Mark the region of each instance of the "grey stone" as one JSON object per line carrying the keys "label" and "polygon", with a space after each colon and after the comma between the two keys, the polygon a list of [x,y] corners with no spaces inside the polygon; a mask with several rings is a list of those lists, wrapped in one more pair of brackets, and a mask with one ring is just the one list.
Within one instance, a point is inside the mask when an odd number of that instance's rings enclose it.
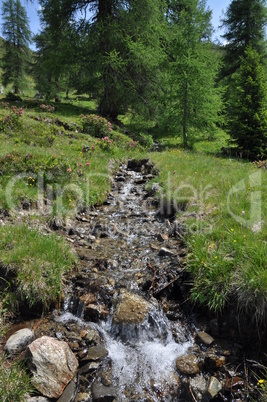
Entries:
{"label": "grey stone", "polygon": [[87,354],[82,360],[83,362],[88,361],[96,361],[103,360],[108,354],[108,350],[104,347],[100,345],[96,346],[93,346],[89,348]]}
{"label": "grey stone", "polygon": [[45,397],[41,396],[34,396],[36,397],[31,397],[27,398],[25,402],[50,402],[51,400]]}
{"label": "grey stone", "polygon": [[25,328],[20,330],[19,330],[8,339],[4,348],[5,352],[10,355],[14,354],[19,353],[26,349],[26,348],[34,339],[34,333],[31,329]]}
{"label": "grey stone", "polygon": [[109,387],[105,386],[99,382],[97,381],[93,383],[92,390],[93,401],[96,402],[112,402],[116,396],[116,392],[114,387],[113,386]]}
{"label": "grey stone", "polygon": [[61,396],[57,401],[58,402],[70,402],[74,401],[76,395],[76,391],[77,387],[76,381],[72,380],[67,386],[63,392]]}

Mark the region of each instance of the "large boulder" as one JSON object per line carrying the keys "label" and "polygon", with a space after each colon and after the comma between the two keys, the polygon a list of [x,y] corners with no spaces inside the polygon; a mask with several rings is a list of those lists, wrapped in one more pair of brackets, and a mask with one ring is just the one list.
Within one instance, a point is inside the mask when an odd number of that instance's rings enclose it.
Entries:
{"label": "large boulder", "polygon": [[58,340],[54,338],[43,336],[30,344],[26,350],[25,357],[30,370],[33,376],[32,383],[35,388],[43,395],[50,398],[59,398],[67,385],[76,374],[78,366],[78,361],[66,342]]}
{"label": "large boulder", "polygon": [[135,324],[142,323],[148,313],[150,309],[150,304],[143,298],[135,294],[127,292],[123,292],[120,296],[119,300],[117,304],[116,309],[113,316],[113,320],[115,324]]}
{"label": "large boulder", "polygon": [[19,353],[25,350],[28,345],[34,340],[34,333],[31,329],[25,328],[20,330],[19,330],[9,337],[4,348],[4,350],[7,354],[11,355]]}

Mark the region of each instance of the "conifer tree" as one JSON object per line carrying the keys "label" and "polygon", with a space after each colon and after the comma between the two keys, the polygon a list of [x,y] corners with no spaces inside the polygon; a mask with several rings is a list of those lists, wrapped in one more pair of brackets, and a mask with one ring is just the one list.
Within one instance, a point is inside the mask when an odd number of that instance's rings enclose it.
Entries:
{"label": "conifer tree", "polygon": [[267,56],[266,47],[265,29],[267,21],[267,9],[265,0],[232,0],[226,12],[225,17],[222,22],[226,30],[224,37],[227,42],[223,49],[224,53],[222,72],[221,76],[224,77],[222,83],[227,89],[225,93],[225,99],[228,122],[227,127],[230,135],[244,157],[255,158],[260,158],[266,155],[266,63]]}
{"label": "conifer tree", "polygon": [[233,75],[233,80],[235,84],[235,88],[230,99],[229,126],[230,132],[234,142],[238,144],[239,149],[243,156],[252,159],[259,159],[267,157],[267,99],[266,94],[267,92],[266,77],[264,77],[264,68],[260,61],[261,57],[256,50],[249,45],[240,59],[240,67],[237,72]]}
{"label": "conifer tree", "polygon": [[212,46],[211,39],[212,26],[211,25],[211,12],[207,10],[205,1],[191,0],[183,1],[173,0],[169,2],[168,17],[170,28],[170,42],[168,50],[169,54],[169,71],[167,83],[168,90],[167,91],[168,101],[166,105],[166,113],[168,117],[168,125],[172,124],[173,129],[182,137],[184,147],[190,146],[194,139],[197,130],[210,130],[213,126],[218,118],[218,113],[221,107],[221,97],[219,91],[216,87],[215,83],[218,70],[218,58]]}
{"label": "conifer tree", "polygon": [[2,64],[3,72],[2,79],[3,85],[13,84],[15,93],[18,94],[23,85],[25,78],[26,71],[29,60],[29,50],[28,46],[30,42],[31,34],[29,27],[29,23],[25,9],[21,4],[20,0],[4,0],[2,6],[2,16],[3,20],[2,29],[2,33],[5,40],[4,45],[4,55],[2,59]]}

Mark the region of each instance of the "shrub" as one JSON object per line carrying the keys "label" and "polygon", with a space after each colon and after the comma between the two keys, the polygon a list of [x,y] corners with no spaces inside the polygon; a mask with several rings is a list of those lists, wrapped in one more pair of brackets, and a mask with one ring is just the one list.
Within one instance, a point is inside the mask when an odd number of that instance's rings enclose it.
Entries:
{"label": "shrub", "polygon": [[6,103],[2,102],[2,110],[0,110],[0,131],[6,131],[6,129],[17,130],[22,129],[23,124],[21,119],[23,115],[23,109],[22,107],[18,108],[15,106],[11,106],[11,108],[7,102]]}
{"label": "shrub", "polygon": [[97,138],[100,137],[105,137],[109,135],[109,134],[112,130],[112,126],[110,122],[104,118],[100,116],[93,114],[89,115],[81,115],[83,132],[84,132],[92,136]]}

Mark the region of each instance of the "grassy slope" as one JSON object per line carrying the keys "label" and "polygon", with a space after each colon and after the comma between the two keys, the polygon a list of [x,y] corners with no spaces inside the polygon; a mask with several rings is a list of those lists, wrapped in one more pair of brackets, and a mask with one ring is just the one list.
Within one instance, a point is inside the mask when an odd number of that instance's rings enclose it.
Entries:
{"label": "grassy slope", "polygon": [[[214,156],[225,143],[226,135],[219,131],[213,142],[203,141],[196,145],[196,152],[187,152],[178,149],[178,142],[173,138],[164,140],[169,150],[148,154],[160,170],[157,180],[163,189],[159,195],[164,202],[172,201],[178,206],[187,207],[184,213],[177,211],[178,218],[187,226],[186,242],[189,250],[187,264],[193,275],[191,299],[216,311],[223,310],[225,306],[234,304],[239,314],[244,313],[258,324],[266,324],[267,279],[266,266],[266,221],[267,205],[263,202],[266,198],[266,171],[258,170],[253,164]],[[56,215],[62,217],[75,214],[79,207],[103,202],[110,187],[110,160],[115,170],[119,161],[129,157],[140,158],[145,154],[142,149],[123,135],[117,126],[112,132],[113,144],[101,143],[95,138],[81,132],[81,120],[78,115],[95,111],[95,103],[78,98],[71,104],[59,104],[55,112],[50,113],[42,111],[39,104],[29,100],[23,102],[24,116],[14,120],[14,126],[1,126],[2,119],[10,112],[0,107],[0,210],[9,209],[15,218],[19,206],[28,201],[36,210],[36,215],[30,218],[38,220],[49,219]],[[31,230],[25,225],[14,225],[0,226],[0,285],[1,289],[0,308],[0,324],[3,332],[3,320],[20,299],[27,301],[29,305],[41,303],[45,307],[59,299],[65,273],[75,265],[75,259],[68,245],[56,236],[42,236],[37,230]],[[12,397],[15,389],[21,400],[29,386],[27,377],[17,376],[24,373],[16,364],[7,378],[4,362],[0,363],[0,387],[4,396],[7,380],[12,386]],[[65,129],[54,123],[55,119],[72,124],[71,129]],[[11,274],[7,279],[3,278],[1,268],[8,266]],[[134,124],[129,127],[131,131],[137,129]],[[36,288],[44,290],[36,294]],[[230,193],[233,188],[239,191]]]}
{"label": "grassy slope", "polygon": [[266,265],[267,257],[266,241],[267,237],[267,224],[266,219],[267,211],[266,198],[267,182],[266,171],[258,169],[251,163],[229,159],[225,159],[197,152],[186,152],[177,149],[162,153],[153,153],[150,158],[156,163],[160,170],[159,181],[163,189],[161,196],[167,200],[174,200],[177,207],[186,205],[186,213],[180,213],[180,219],[187,225],[187,233],[186,240],[189,250],[187,261],[188,266],[194,277],[191,295],[193,301],[206,305],[217,312],[223,309],[229,302],[236,307],[239,313],[249,316],[251,321],[259,325],[266,325],[267,275]]}
{"label": "grassy slope", "polygon": [[[178,149],[176,139],[165,139],[165,145],[170,149],[163,152],[150,153],[150,157],[160,169],[158,180],[162,187],[161,199],[172,200],[179,206],[186,206],[186,212],[179,217],[187,225],[188,265],[194,277],[191,295],[193,301],[206,305],[217,312],[222,310],[230,302],[236,305],[240,314],[245,313],[258,324],[266,323],[267,274],[266,269],[266,221],[267,205],[263,202],[266,198],[266,171],[257,169],[252,163],[213,156],[226,141],[224,133],[218,131],[218,137],[213,142],[203,141],[198,143],[195,152],[187,152]],[[42,110],[38,102],[24,101],[24,116],[19,120],[20,126],[8,128],[1,132],[0,169],[2,173],[0,180],[0,207],[5,208],[15,208],[26,200],[40,208],[40,191],[38,183],[44,183],[43,193],[50,203],[49,208],[45,206],[45,211],[49,216],[57,215],[64,216],[75,213],[77,208],[103,202],[109,189],[110,180],[109,163],[111,159],[115,169],[117,161],[130,157],[142,157],[142,151],[137,145],[129,146],[129,138],[123,135],[119,127],[114,127],[112,134],[114,141],[111,145],[81,132],[81,119],[79,115],[95,111],[95,103],[77,97],[73,103],[63,103],[56,106],[56,111],[49,113]],[[71,125],[71,129],[61,127],[53,123],[56,119]],[[17,178],[22,171],[23,177]],[[2,107],[2,114],[6,113]]]}
{"label": "grassy slope", "polygon": [[[0,211],[8,210],[15,221],[20,208],[25,204],[30,205],[35,213],[30,219],[38,221],[49,220],[56,216],[62,218],[74,216],[82,208],[103,202],[110,188],[111,160],[114,170],[120,161],[131,155],[135,157],[142,154],[142,150],[135,147],[129,147],[129,139],[115,128],[111,134],[114,142],[102,141],[82,132],[80,114],[93,109],[94,105],[88,101],[76,101],[72,104],[59,104],[56,111],[48,112],[40,108],[40,103],[27,100],[19,104],[15,103],[16,108],[22,107],[24,111],[21,117],[12,112],[12,105],[0,104],[0,139],[1,143],[0,154]],[[35,230],[30,230],[25,226],[7,225],[0,228],[0,267],[11,267],[10,274],[0,273],[0,322],[9,311],[11,306],[15,307],[14,300],[27,302],[29,306],[41,303],[44,307],[48,307],[60,297],[64,274],[73,267],[75,260],[68,246],[61,241],[57,241],[55,236],[43,236]],[[27,225],[29,218],[24,218]],[[64,123],[65,128],[60,125]]]}

